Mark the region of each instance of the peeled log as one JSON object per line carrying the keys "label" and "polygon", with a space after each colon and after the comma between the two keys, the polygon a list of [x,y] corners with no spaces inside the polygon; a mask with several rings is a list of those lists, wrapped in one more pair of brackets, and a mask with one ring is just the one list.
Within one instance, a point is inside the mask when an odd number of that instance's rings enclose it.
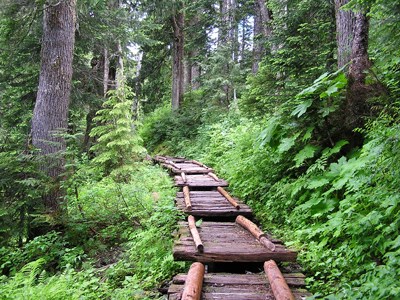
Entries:
{"label": "peeled log", "polygon": [[181,299],[184,300],[200,300],[201,298],[201,293],[203,281],[205,270],[205,268],[203,264],[198,262],[194,262],[191,266],[187,275]]}
{"label": "peeled log", "polygon": [[181,172],[181,176],[184,183],[188,182],[187,181],[187,178],[185,173],[183,172]]}
{"label": "peeled log", "polygon": [[207,174],[215,180],[215,181],[219,181],[219,179],[214,173],[211,172]]}
{"label": "peeled log", "polygon": [[236,217],[236,222],[250,232],[253,236],[259,240],[261,244],[271,251],[275,251],[275,245],[267,238],[265,233],[255,224],[251,221],[241,215],[240,215]]}
{"label": "peeled log", "polygon": [[201,167],[203,167],[208,169],[210,168],[200,162],[196,161],[197,160],[192,160],[191,162]]}
{"label": "peeled log", "polygon": [[192,236],[197,250],[201,253],[204,251],[204,247],[202,242],[200,238],[200,236],[195,223],[195,219],[194,217],[190,215],[188,218],[188,222],[190,231]]}
{"label": "peeled log", "polygon": [[269,282],[275,298],[277,299],[275,300],[293,300],[295,299],[287,283],[279,269],[274,260],[269,260],[264,263],[264,270]]}
{"label": "peeled log", "polygon": [[190,198],[190,194],[189,187],[184,185],[183,190],[184,199],[187,210],[192,210],[192,207]]}
{"label": "peeled log", "polygon": [[217,187],[218,192],[226,198],[235,208],[239,210],[240,209],[240,205],[232,198],[226,190],[221,187]]}

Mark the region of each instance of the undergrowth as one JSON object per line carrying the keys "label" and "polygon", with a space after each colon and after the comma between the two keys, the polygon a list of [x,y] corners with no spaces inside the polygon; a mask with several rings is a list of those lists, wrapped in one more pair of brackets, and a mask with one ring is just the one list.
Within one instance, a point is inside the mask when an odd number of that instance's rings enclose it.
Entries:
{"label": "undergrowth", "polygon": [[64,233],[53,231],[34,239],[20,248],[0,248],[1,255],[0,270],[4,275],[0,280],[0,292],[2,299],[153,299],[161,297],[156,288],[163,282],[182,269],[183,265],[173,261],[172,252],[173,233],[180,215],[174,206],[173,199],[176,192],[168,175],[158,167],[137,162],[134,173],[130,173],[129,180],[122,183],[109,176],[102,178],[95,173],[99,170],[89,168],[85,162],[75,163],[75,173],[65,185],[68,189],[67,219],[64,223],[68,225]]}

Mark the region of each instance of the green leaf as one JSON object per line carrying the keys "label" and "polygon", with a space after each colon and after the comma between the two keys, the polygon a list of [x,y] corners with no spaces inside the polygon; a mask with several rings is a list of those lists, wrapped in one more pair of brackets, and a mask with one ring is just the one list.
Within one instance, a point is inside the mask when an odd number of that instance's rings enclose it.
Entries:
{"label": "green leaf", "polygon": [[313,103],[312,99],[308,99],[303,102],[299,104],[291,114],[291,116],[295,116],[299,117],[303,115],[312,104]]}
{"label": "green leaf", "polygon": [[197,220],[195,224],[197,228],[200,228],[203,222],[203,221],[204,220],[201,219]]}
{"label": "green leaf", "polygon": [[287,151],[292,148],[295,143],[296,140],[299,134],[297,134],[292,137],[288,138],[286,138],[282,139],[281,142],[278,147],[278,151],[279,153],[283,153]]}
{"label": "green leaf", "polygon": [[297,154],[293,160],[296,162],[296,167],[299,167],[306,159],[314,157],[315,152],[320,148],[312,145],[306,145],[306,147],[304,148],[298,153]]}

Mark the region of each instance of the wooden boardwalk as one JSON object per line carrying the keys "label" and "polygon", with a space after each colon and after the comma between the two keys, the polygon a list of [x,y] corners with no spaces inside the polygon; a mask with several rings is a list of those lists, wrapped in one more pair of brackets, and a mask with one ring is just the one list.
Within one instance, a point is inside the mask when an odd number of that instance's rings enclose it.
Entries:
{"label": "wooden boardwalk", "polygon": [[[168,290],[168,299],[219,299],[223,300],[244,299],[248,300],[259,299],[302,299],[311,295],[304,288],[304,275],[298,273],[282,274],[275,262],[296,262],[297,253],[285,247],[282,242],[263,232],[252,220],[252,211],[248,206],[238,199],[231,196],[224,188],[229,185],[226,181],[217,177],[211,168],[199,162],[179,157],[157,156],[153,159],[169,170],[175,181],[175,185],[182,189],[177,194],[175,201],[177,208],[184,212],[188,217],[187,222],[180,222],[177,237],[173,250],[174,260],[194,261],[188,274],[179,274],[175,276]],[[206,266],[215,263],[258,263],[264,263],[264,272],[259,274],[206,273]],[[236,218],[236,221],[226,222],[220,218]],[[207,218],[206,222],[195,223],[202,218]]]}
{"label": "wooden boardwalk", "polygon": [[204,248],[203,252],[198,252],[196,248],[188,226],[187,222],[179,223],[179,237],[174,246],[173,255],[176,260],[197,261],[206,263],[209,262],[262,262],[272,259],[276,261],[295,261],[297,256],[296,252],[286,249],[279,241],[275,241],[276,250],[271,251],[264,246],[250,233],[239,225],[232,222],[203,222],[198,229],[200,237],[203,243]]}
{"label": "wooden boardwalk", "polygon": [[250,208],[242,202],[237,199],[233,199],[238,203],[239,207],[238,209],[230,203],[220,192],[216,191],[190,191],[189,195],[192,206],[190,210],[186,206],[183,192],[178,192],[175,201],[178,208],[184,212],[192,215],[196,217],[235,217],[238,215],[243,215],[247,217],[252,217],[252,212]]}
{"label": "wooden boardwalk", "polygon": [[[204,275],[202,290],[202,299],[239,300],[258,300],[275,299],[268,280],[264,274],[236,274],[214,273],[209,273]],[[283,275],[291,290],[295,298],[301,300],[312,295],[304,289],[305,284],[304,275],[300,273],[294,273],[290,274],[283,274]],[[168,292],[169,299],[174,300],[180,300],[181,298],[187,276],[186,274],[179,274],[174,277]]]}

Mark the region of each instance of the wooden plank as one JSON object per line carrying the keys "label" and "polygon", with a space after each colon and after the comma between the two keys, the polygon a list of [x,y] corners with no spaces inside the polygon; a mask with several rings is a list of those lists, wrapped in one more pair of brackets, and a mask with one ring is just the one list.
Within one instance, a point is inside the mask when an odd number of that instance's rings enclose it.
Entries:
{"label": "wooden plank", "polygon": [[188,224],[185,222],[180,224],[179,232],[180,236],[174,245],[173,254],[175,260],[181,260],[205,262],[262,262],[272,259],[276,261],[295,261],[297,256],[296,252],[287,249],[283,246],[279,244],[275,244],[275,251],[270,251],[261,244],[246,230],[239,225],[231,226],[232,223],[226,222],[203,222],[198,230],[201,239],[204,246],[204,252],[199,254],[193,246],[194,241],[189,232]]}
{"label": "wooden plank", "polygon": [[176,176],[174,177],[176,186],[182,186],[187,185],[190,187],[213,187],[224,186],[228,186],[228,183],[224,180],[220,179],[219,181],[216,181],[208,175],[206,174],[187,174],[186,177],[187,178],[187,182],[185,183],[182,178],[181,176]]}
{"label": "wooden plank", "polygon": [[[238,299],[249,300],[255,299],[258,300],[263,300],[267,299],[276,300],[264,274],[242,274],[210,273],[204,275],[202,293],[201,299],[214,299],[227,300],[231,299],[238,300]],[[180,299],[187,276],[186,274],[178,274],[173,279],[172,285],[169,287],[168,291],[169,299]],[[290,286],[295,299],[304,299],[312,295],[303,289],[298,285],[294,286]],[[296,278],[300,276],[304,283],[304,275],[300,274],[283,274],[285,278]]]}
{"label": "wooden plank", "polygon": [[[264,273],[258,274],[245,274],[245,276],[235,276],[231,274],[223,273],[207,273],[204,278],[204,284],[219,285],[241,285],[245,284],[252,285],[261,285],[269,282]],[[296,287],[305,287],[305,278],[304,274],[298,273],[284,273],[282,274],[286,281],[289,286]],[[177,274],[173,279],[173,284],[184,284],[187,274]]]}
{"label": "wooden plank", "polygon": [[186,209],[185,201],[183,192],[178,192],[175,200],[177,207],[185,212],[190,212],[192,215],[205,217],[210,216],[231,216],[233,217],[241,214],[247,217],[252,217],[252,212],[250,208],[246,205],[241,202],[237,202],[241,208],[238,210],[227,201],[225,197],[221,195],[218,191],[190,191],[190,198],[192,209],[190,210]]}

